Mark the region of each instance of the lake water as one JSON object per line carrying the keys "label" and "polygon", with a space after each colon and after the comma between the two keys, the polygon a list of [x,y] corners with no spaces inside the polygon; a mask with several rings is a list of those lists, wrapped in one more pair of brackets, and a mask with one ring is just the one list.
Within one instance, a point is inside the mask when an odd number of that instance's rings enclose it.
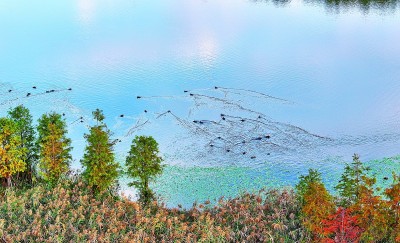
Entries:
{"label": "lake water", "polygon": [[[398,1],[334,1],[316,1],[176,0],[151,1],[137,0],[69,0],[29,2],[17,1],[0,1],[0,116],[10,108],[22,103],[31,109],[36,119],[40,114],[53,110],[65,114],[73,141],[74,170],[80,168],[79,162],[85,143],[82,137],[91,121],[91,110],[102,108],[107,116],[107,122],[120,142],[116,147],[117,157],[122,163],[135,134],[153,135],[158,141],[167,166],[165,172],[153,186],[170,207],[180,204],[188,206],[195,200],[202,201],[223,196],[234,196],[244,190],[252,190],[267,186],[277,187],[294,185],[299,175],[311,168],[317,168],[323,173],[324,179],[330,189],[335,185],[346,161],[350,161],[353,153],[359,153],[362,159],[374,168],[381,183],[384,176],[390,177],[392,170],[400,171],[400,73],[400,10]],[[129,195],[134,192],[126,186],[126,179],[121,179],[123,191]]]}

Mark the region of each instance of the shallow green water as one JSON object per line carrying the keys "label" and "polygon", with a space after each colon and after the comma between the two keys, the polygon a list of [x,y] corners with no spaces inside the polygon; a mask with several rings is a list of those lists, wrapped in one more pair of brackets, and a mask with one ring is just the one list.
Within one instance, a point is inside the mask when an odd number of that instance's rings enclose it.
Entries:
{"label": "shallow green water", "polygon": [[[289,170],[275,165],[267,166],[263,169],[257,169],[249,167],[193,167],[171,166],[166,167],[163,175],[152,185],[158,195],[168,206],[173,207],[180,205],[187,208],[191,206],[195,202],[202,203],[210,199],[214,204],[222,195],[226,198],[231,198],[237,196],[243,192],[256,192],[263,188],[293,188],[297,182],[298,176],[307,173],[306,166]],[[363,163],[371,168],[368,175],[377,177],[376,186],[384,189],[391,185],[392,181],[392,171],[400,174],[400,156],[391,158],[387,158],[380,160],[372,160]],[[338,169],[333,171],[329,170],[324,171],[322,175],[325,185],[332,194],[336,194],[334,187],[339,180],[344,168],[345,162],[338,159],[329,162],[338,164]],[[310,164],[308,168],[321,169],[321,165]],[[124,188],[129,193],[129,189]]]}

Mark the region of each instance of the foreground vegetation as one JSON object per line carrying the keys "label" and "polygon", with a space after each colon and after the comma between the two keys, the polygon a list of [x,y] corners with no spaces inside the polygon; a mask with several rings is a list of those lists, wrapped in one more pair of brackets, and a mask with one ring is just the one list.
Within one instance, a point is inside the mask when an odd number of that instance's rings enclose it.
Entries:
{"label": "foreground vegetation", "polygon": [[[185,242],[363,242],[400,242],[400,226],[399,222],[400,210],[399,202],[400,183],[397,177],[395,183],[385,190],[384,196],[375,195],[370,186],[371,178],[363,177],[360,181],[359,196],[350,202],[343,196],[334,198],[326,191],[317,171],[311,170],[309,174],[301,177],[295,190],[284,189],[280,190],[262,190],[254,194],[247,193],[231,199],[220,199],[216,206],[208,202],[196,205],[189,209],[176,208],[170,209],[155,200],[150,203],[135,202],[117,195],[116,188],[97,193],[90,187],[80,175],[69,175],[53,186],[43,182],[31,188],[3,188],[0,197],[0,238],[4,242]],[[344,203],[349,203],[344,207]]]}
{"label": "foreground vegetation", "polygon": [[298,218],[299,209],[293,191],[275,191],[261,192],[257,195],[247,194],[237,198],[226,201],[221,200],[219,207],[213,207],[205,204],[196,206],[188,210],[178,209],[168,209],[155,201],[144,207],[142,204],[114,196],[109,193],[94,195],[80,178],[74,177],[59,184],[51,189],[41,184],[29,190],[17,190],[9,189],[5,190],[0,201],[0,237],[6,242],[24,241],[29,242],[81,242],[85,241],[98,242],[181,242],[267,241],[281,239],[288,242],[305,237]]}
{"label": "foreground vegetation", "polygon": [[[336,187],[337,195],[333,197],[326,189],[319,172],[311,169],[307,175],[301,176],[294,190],[262,190],[254,194],[247,193],[228,200],[221,199],[216,206],[208,202],[185,209],[180,208],[170,209],[158,202],[148,183],[163,171],[157,143],[152,137],[135,137],[125,162],[125,170],[116,162],[113,150],[116,140],[111,139],[112,134],[104,122],[105,118],[101,110],[93,111],[94,123],[85,136],[87,143],[82,161],[83,170],[82,174],[71,174],[69,169],[71,141],[67,136],[66,122],[60,114],[52,113],[42,115],[35,130],[32,124],[32,118],[26,108],[20,106],[10,110],[7,117],[0,118],[0,175],[3,185],[0,190],[0,241],[6,242],[219,242],[400,242],[400,176],[393,172],[393,184],[387,188],[379,188],[375,186],[376,179],[367,173],[369,169],[363,165],[358,156],[354,155],[352,163],[347,164],[341,178]],[[138,188],[139,202],[133,202],[118,195],[117,178],[122,173],[133,179],[130,185]]]}

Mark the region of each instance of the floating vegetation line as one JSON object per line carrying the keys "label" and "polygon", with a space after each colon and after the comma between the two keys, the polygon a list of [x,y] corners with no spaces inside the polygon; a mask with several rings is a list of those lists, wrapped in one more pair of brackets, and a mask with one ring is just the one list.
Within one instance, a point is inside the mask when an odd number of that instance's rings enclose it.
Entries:
{"label": "floating vegetation line", "polygon": [[[11,95],[16,93],[17,97],[9,99],[6,97],[7,98],[2,101],[1,100],[0,106],[7,105],[13,102],[20,100],[27,99],[40,96],[48,95],[53,93],[57,93],[69,91],[72,91],[72,88],[68,88],[64,89],[54,89],[48,90],[41,92],[36,93],[26,92],[25,94],[21,94],[21,92],[19,92],[17,93],[17,91],[12,89],[7,89],[9,90],[1,95],[3,96],[7,94]],[[35,90],[38,88],[35,86],[31,87]]]}
{"label": "floating vegetation line", "polygon": [[[196,159],[207,159],[213,156],[219,160],[224,157],[230,160],[240,157],[250,159],[266,159],[269,155],[283,154],[300,150],[307,148],[311,148],[332,143],[334,139],[312,133],[298,126],[273,120],[264,112],[252,107],[261,103],[246,104],[245,99],[254,100],[254,97],[265,99],[261,105],[267,104],[271,102],[278,102],[282,104],[294,104],[291,101],[256,91],[245,89],[238,89],[215,86],[211,88],[184,90],[186,100],[190,105],[186,108],[190,111],[187,116],[168,110],[158,113],[145,112],[149,115],[154,114],[153,118],[148,118],[156,120],[172,118],[179,127],[184,129],[184,135],[171,144],[180,143],[185,151]],[[146,99],[182,99],[182,95],[175,96],[146,96]],[[193,108],[204,115],[192,115]],[[145,96],[137,96],[138,99],[144,99]]]}

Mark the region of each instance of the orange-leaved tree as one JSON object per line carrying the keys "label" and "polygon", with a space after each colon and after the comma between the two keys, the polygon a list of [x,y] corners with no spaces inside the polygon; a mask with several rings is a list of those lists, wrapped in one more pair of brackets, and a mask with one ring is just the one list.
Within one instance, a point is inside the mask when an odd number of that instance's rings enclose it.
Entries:
{"label": "orange-leaved tree", "polygon": [[385,190],[385,194],[389,199],[388,205],[389,204],[390,205],[391,225],[390,230],[391,228],[391,233],[390,240],[396,242],[400,242],[400,175],[396,175],[394,172],[393,177],[394,180],[393,183],[390,187]]}
{"label": "orange-leaved tree", "polygon": [[17,173],[25,171],[26,165],[24,159],[26,155],[26,149],[21,147],[21,140],[18,134],[18,128],[15,122],[8,118],[0,118],[0,177],[6,179],[6,184],[9,188],[12,184],[12,176]]}
{"label": "orange-leaved tree", "polygon": [[328,220],[323,220],[324,226],[324,232],[329,238],[324,239],[324,242],[329,243],[344,243],[351,242],[355,243],[359,242],[360,235],[362,231],[360,227],[357,225],[358,219],[357,221],[357,216],[353,215],[352,214],[351,210],[339,207],[335,214],[331,215]]}
{"label": "orange-leaved tree", "polygon": [[354,212],[357,216],[358,220],[358,225],[362,228],[361,241],[364,242],[387,242],[388,234],[390,230],[390,220],[389,213],[390,213],[387,201],[383,200],[380,196],[375,193],[374,188],[376,181],[376,177],[369,177],[364,175],[362,178],[362,183],[359,188],[359,193],[357,201],[354,205],[350,207]]}
{"label": "orange-leaved tree", "polygon": [[324,230],[324,221],[329,219],[329,216],[334,213],[335,207],[332,196],[329,194],[321,180],[319,171],[313,170],[309,170],[309,174],[306,176],[301,176],[300,181],[296,187],[297,191],[301,200],[302,204],[301,214],[304,227],[309,231],[311,235],[314,242],[320,242],[325,237],[326,233]]}

